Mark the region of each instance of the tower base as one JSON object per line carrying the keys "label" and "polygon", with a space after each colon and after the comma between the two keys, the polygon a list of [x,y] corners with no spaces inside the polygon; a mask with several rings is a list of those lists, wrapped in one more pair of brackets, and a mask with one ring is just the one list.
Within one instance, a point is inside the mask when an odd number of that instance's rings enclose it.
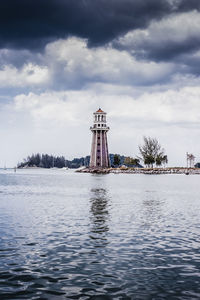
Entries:
{"label": "tower base", "polygon": [[90,168],[108,168],[110,167],[110,163],[108,151],[107,136],[108,127],[103,130],[96,130],[93,128],[91,129],[93,134],[92,141],[91,153],[90,162]]}

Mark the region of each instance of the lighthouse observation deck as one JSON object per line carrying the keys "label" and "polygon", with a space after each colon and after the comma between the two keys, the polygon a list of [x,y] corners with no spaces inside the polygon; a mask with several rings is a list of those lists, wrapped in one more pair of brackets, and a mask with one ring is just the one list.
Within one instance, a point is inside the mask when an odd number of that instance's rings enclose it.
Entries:
{"label": "lighthouse observation deck", "polygon": [[105,125],[103,127],[103,123],[101,127],[101,124],[94,124],[93,127],[90,127],[91,132],[92,131],[97,131],[95,130],[102,131],[100,130],[109,131],[110,128],[109,127]]}

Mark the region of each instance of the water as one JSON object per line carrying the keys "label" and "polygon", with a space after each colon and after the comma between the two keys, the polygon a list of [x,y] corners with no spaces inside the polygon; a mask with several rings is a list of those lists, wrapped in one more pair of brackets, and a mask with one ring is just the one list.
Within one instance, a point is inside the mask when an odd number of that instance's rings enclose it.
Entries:
{"label": "water", "polygon": [[15,173],[11,170],[0,170],[0,299],[138,299],[200,299],[200,177],[196,175],[187,176],[183,175],[150,175],[118,174],[101,175],[81,174],[63,170],[19,170]]}

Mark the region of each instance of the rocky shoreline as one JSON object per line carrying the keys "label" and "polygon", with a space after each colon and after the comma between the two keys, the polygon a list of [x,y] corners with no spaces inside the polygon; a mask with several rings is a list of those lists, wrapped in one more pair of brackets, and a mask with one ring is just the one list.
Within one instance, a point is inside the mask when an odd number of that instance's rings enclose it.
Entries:
{"label": "rocky shoreline", "polygon": [[176,174],[195,175],[200,175],[200,168],[183,168],[179,167],[163,168],[127,168],[123,167],[119,168],[90,168],[86,167],[88,168],[84,168],[76,170],[76,172],[84,173],[103,174],[107,174],[111,173],[116,174],[122,174],[120,173],[127,174],[147,174],[151,175],[168,174]]}

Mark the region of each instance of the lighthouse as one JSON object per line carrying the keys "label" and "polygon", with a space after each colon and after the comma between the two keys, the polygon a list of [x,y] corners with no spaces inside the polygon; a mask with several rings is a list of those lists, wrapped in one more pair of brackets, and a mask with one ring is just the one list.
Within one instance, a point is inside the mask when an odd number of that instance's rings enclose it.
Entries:
{"label": "lighthouse", "polygon": [[91,148],[90,165],[91,168],[103,168],[110,167],[109,155],[108,152],[107,133],[109,130],[109,128],[106,123],[106,112],[105,112],[100,108],[95,112],[93,113],[94,117],[93,126],[89,128],[92,132],[92,144]]}

